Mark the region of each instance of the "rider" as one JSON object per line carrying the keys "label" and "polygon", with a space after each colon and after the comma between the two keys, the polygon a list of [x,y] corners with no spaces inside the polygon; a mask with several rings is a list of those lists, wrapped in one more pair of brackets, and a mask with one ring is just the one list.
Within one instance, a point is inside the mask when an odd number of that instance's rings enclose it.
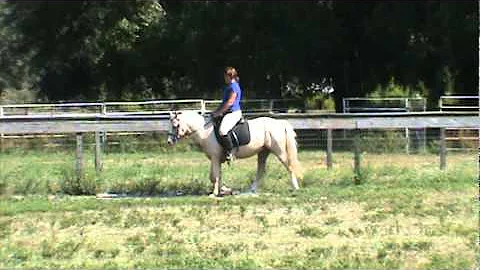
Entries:
{"label": "rider", "polygon": [[224,114],[219,130],[221,137],[221,143],[224,148],[226,156],[226,160],[229,161],[233,159],[232,151],[233,147],[233,143],[228,133],[242,117],[242,113],[240,103],[242,96],[242,90],[239,84],[239,78],[237,70],[233,67],[225,68],[224,76],[225,82],[227,85],[224,89],[224,93],[223,100],[221,104],[213,114],[214,118],[220,117]]}

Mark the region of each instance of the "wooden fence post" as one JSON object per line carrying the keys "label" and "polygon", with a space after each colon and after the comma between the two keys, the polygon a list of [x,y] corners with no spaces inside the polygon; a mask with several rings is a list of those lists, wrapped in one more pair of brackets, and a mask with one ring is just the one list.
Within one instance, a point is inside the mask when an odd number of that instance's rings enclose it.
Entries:
{"label": "wooden fence post", "polygon": [[95,131],[95,165],[96,173],[99,174],[103,171],[103,164],[102,153],[102,149],[101,132],[97,131],[96,133]]}
{"label": "wooden fence post", "polygon": [[81,133],[77,133],[76,136],[76,168],[77,180],[78,178],[80,180],[84,178],[84,161],[83,142],[83,134]]}
{"label": "wooden fence post", "polygon": [[441,170],[445,170],[446,166],[446,157],[447,153],[446,146],[446,129],[444,128],[440,128],[440,168]]}
{"label": "wooden fence post", "polygon": [[274,100],[273,99],[269,101],[269,113],[273,113],[274,107]]}
{"label": "wooden fence post", "polygon": [[409,128],[405,128],[405,136],[406,140],[405,151],[407,155],[410,155],[410,133],[409,135],[410,131]]}
{"label": "wooden fence post", "polygon": [[105,153],[107,152],[108,136],[107,132],[105,131],[104,130],[101,134],[102,148],[103,152]]}
{"label": "wooden fence post", "polygon": [[[0,133],[0,152],[3,152],[4,150],[4,134],[2,133]],[[3,117],[4,115],[4,111],[3,106],[0,106],[0,117]]]}
{"label": "wooden fence post", "polygon": [[356,129],[354,132],[354,184],[360,184],[361,178],[361,158],[360,139],[360,130]]}
{"label": "wooden fence post", "polygon": [[332,155],[333,144],[332,137],[332,129],[327,129],[327,155],[326,157],[327,169],[332,169],[333,160]]}

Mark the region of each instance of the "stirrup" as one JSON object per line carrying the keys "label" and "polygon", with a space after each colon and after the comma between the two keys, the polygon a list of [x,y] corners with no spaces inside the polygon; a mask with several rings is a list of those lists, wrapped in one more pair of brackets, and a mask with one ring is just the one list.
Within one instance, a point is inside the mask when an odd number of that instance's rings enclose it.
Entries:
{"label": "stirrup", "polygon": [[235,158],[232,152],[230,151],[231,152],[227,152],[225,155],[225,159],[228,163],[232,162]]}

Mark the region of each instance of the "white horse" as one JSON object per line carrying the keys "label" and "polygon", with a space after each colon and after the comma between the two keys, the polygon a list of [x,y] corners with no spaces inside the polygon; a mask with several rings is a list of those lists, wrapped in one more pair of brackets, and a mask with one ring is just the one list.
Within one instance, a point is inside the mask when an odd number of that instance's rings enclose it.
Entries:
{"label": "white horse", "polygon": [[[246,158],[257,154],[258,157],[256,177],[250,188],[252,192],[256,192],[258,186],[265,172],[266,162],[268,156],[271,152],[275,154],[288,171],[290,175],[292,184],[294,189],[299,189],[298,179],[302,179],[302,171],[297,156],[296,134],[293,128],[289,122],[285,120],[279,120],[267,117],[260,117],[252,120],[248,120],[251,140],[248,144],[238,148],[234,147],[233,152],[236,158]],[[181,111],[170,116],[170,131],[168,137],[168,144],[173,145],[180,139],[186,137],[191,136],[194,141],[208,157],[211,162],[210,179],[213,185],[213,194],[217,196],[221,195],[221,165],[225,160],[224,152],[222,147],[218,142],[214,133],[213,121],[205,121],[204,117],[193,111]]]}

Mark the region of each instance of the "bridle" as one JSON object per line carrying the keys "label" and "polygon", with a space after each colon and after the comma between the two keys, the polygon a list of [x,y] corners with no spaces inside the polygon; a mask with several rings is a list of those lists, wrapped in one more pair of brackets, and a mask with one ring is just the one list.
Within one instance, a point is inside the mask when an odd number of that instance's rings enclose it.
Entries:
{"label": "bridle", "polygon": [[170,128],[168,134],[169,138],[172,138],[173,142],[174,143],[176,143],[179,139],[180,141],[180,137],[178,134],[178,125],[176,126],[173,125],[173,121],[178,118],[178,113],[175,112],[174,116],[170,118]]}

